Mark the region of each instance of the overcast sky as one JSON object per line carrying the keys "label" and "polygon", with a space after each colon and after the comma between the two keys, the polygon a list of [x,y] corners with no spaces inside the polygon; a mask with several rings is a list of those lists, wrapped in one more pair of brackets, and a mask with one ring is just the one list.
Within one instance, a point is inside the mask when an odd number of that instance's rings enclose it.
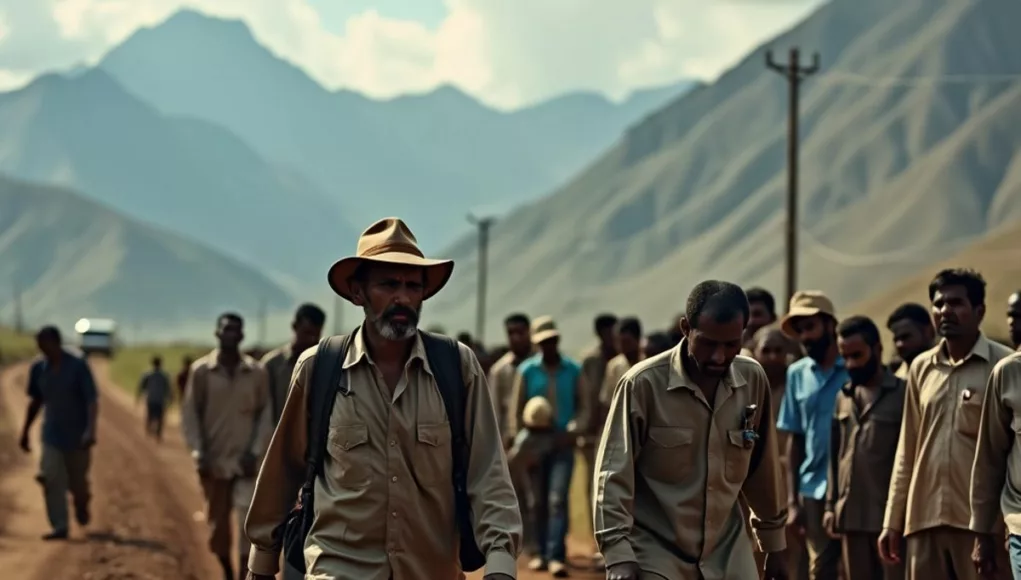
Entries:
{"label": "overcast sky", "polygon": [[515,108],[573,90],[597,90],[616,100],[636,88],[665,84],[685,78],[712,79],[756,45],[807,15],[821,0],[0,0],[0,90],[14,89],[41,72],[65,69],[82,62],[91,64],[141,26],[155,25],[183,6],[214,15],[244,19],[259,40],[278,55],[298,65],[328,88],[348,88],[376,97],[427,91],[442,83],[451,83],[496,108]]}

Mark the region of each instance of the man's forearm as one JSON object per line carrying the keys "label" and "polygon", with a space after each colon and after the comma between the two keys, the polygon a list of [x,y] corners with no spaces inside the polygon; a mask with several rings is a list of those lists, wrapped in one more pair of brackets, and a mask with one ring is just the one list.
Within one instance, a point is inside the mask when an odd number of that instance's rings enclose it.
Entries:
{"label": "man's forearm", "polygon": [[42,406],[40,402],[32,399],[27,409],[23,429],[23,433],[27,434],[34,423]]}

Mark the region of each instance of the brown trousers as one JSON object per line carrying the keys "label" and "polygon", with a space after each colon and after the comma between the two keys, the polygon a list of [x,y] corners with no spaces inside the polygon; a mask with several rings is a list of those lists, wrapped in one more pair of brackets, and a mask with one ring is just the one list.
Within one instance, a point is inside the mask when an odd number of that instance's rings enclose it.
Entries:
{"label": "brown trousers", "polygon": [[822,522],[825,511],[825,501],[803,497],[802,502],[805,519],[805,538],[808,554],[808,576],[810,580],[832,580],[838,578],[841,561],[841,546],[840,541],[830,538],[824,527]]}
{"label": "brown trousers", "polygon": [[[971,531],[944,526],[915,532],[906,537],[905,562],[907,580],[987,580],[980,577],[971,561],[971,555],[974,544],[974,535]],[[998,542],[996,555],[997,571],[995,578],[999,580],[1010,580],[1011,576],[1009,560],[1004,543]]]}
{"label": "brown trousers", "polygon": [[70,450],[61,450],[49,445],[43,444],[39,468],[36,479],[43,487],[47,516],[54,531],[69,531],[68,502],[69,492],[77,514],[83,514],[87,512],[91,496],[88,474],[91,462],[91,449],[87,448]]}
{"label": "brown trousers", "polygon": [[879,555],[878,544],[879,533],[859,532],[850,532],[843,535],[841,539],[843,554],[845,580],[904,580],[904,568],[903,564],[888,566],[882,563]]}
{"label": "brown trousers", "polygon": [[[246,562],[251,546],[244,531],[244,525],[251,499],[254,483],[253,479],[229,479],[203,478],[201,482],[206,502],[206,515],[209,532],[208,544],[211,552],[221,560]],[[236,517],[238,532],[238,560],[232,559],[232,529],[234,525],[232,514]]]}

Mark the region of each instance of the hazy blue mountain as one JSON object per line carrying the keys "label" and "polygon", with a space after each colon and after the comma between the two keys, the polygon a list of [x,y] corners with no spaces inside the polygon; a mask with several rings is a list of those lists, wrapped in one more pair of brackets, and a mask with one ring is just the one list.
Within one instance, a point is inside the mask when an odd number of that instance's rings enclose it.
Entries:
{"label": "hazy blue mountain", "polygon": [[133,93],[165,113],[202,119],[231,129],[265,157],[292,168],[352,208],[352,220],[361,224],[386,215],[408,216],[423,245],[434,249],[468,227],[463,216],[469,208],[504,206],[532,198],[563,181],[608,147],[624,128],[688,87],[687,83],[640,93],[619,105],[591,95],[571,95],[510,114],[490,109],[454,87],[442,87],[429,93],[379,101],[348,91],[327,91],[299,69],[263,48],[241,21],[223,20],[185,9],[154,28],[141,29],[107,55],[100,65]]}
{"label": "hazy blue mountain", "polygon": [[211,332],[216,315],[227,310],[254,313],[261,307],[268,309],[292,308],[293,300],[287,291],[258,270],[203,245],[130,218],[106,206],[68,189],[25,182],[0,175],[0,277],[6,285],[0,296],[0,317],[10,321],[15,306],[12,288],[20,290],[24,321],[34,326],[49,322],[68,328],[80,317],[109,317],[152,336],[159,336],[161,328],[176,327],[185,322],[204,321],[206,332]]}
{"label": "hazy blue mountain", "polygon": [[[649,326],[663,325],[680,310],[691,287],[702,279],[720,278],[783,292],[787,83],[765,67],[764,50],[774,47],[778,61],[786,61],[789,46],[822,53],[822,71],[803,85],[801,115],[800,281],[803,288],[820,288],[835,298],[839,313],[915,272],[928,272],[932,265],[1021,216],[1021,37],[1013,23],[1021,21],[1021,2],[964,2],[957,0],[832,0],[789,31],[759,47],[710,86],[697,88],[628,129],[614,147],[546,198],[524,206],[493,227],[490,250],[489,313],[491,321],[517,310],[557,316],[570,345],[587,341],[593,313],[606,310],[641,316]],[[470,235],[444,253],[459,261],[451,284],[430,304],[429,314],[449,327],[470,327],[475,309],[475,241]],[[498,339],[499,327],[491,323],[490,341]]]}
{"label": "hazy blue mountain", "polygon": [[337,197],[326,194],[301,175],[267,161],[230,131],[202,120],[167,116],[125,91],[114,79],[100,69],[69,78],[58,75],[43,76],[21,90],[0,95],[0,171],[27,180],[69,186],[132,217],[174,231],[298,284],[321,283],[330,262],[351,247],[356,236]]}

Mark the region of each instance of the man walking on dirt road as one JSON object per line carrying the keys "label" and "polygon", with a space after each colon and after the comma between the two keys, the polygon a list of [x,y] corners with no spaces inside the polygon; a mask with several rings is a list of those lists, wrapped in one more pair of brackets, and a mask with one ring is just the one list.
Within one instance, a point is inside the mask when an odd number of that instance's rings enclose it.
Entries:
{"label": "man walking on dirt road", "polygon": [[239,568],[235,577],[232,554],[232,512],[236,512],[239,527],[243,524],[254,487],[254,478],[271,434],[270,407],[267,374],[257,361],[241,353],[239,347],[243,337],[243,320],[238,314],[226,313],[219,317],[216,331],[219,347],[193,363],[182,407],[182,428],[193,457],[207,505],[207,522],[209,526],[209,548],[219,560],[226,580],[246,577],[249,545],[244,533],[238,538]]}
{"label": "man walking on dirt road", "polygon": [[289,391],[290,381],[297,358],[307,349],[316,346],[320,339],[326,318],[325,311],[313,304],[307,303],[299,306],[295,313],[292,325],[293,336],[291,342],[266,354],[261,361],[268,375],[270,396],[272,407],[272,417],[274,428],[279,420]]}
{"label": "man walking on dirt road", "polygon": [[[305,351],[297,361],[288,399],[261,470],[245,529],[253,545],[249,565],[254,580],[273,580],[284,543],[279,531],[301,491],[303,510],[310,524],[288,543],[287,562],[304,564],[306,578],[355,578],[362,580],[452,579],[460,577],[469,533],[474,535],[487,580],[514,579],[522,527],[489,389],[482,367],[469,347],[417,329],[423,302],[437,293],[450,278],[454,262],[424,258],[411,231],[400,219],[386,218],[370,226],[359,239],[356,256],[336,261],[327,277],[335,293],[363,309],[365,321],[352,335],[332,338],[317,349]],[[323,443],[322,463],[307,464],[306,451],[310,442]],[[327,410],[309,422],[308,410]],[[336,369],[323,383],[321,369]],[[309,401],[327,401],[311,409]]]}
{"label": "man walking on dirt road", "polygon": [[739,497],[743,496],[751,508],[754,535],[761,550],[767,553],[764,564],[765,580],[787,580],[785,545],[786,513],[780,464],[772,415],[771,387],[763,368],[752,358],[739,356],[750,309],[742,288],[730,283],[710,280],[697,284],[690,294],[681,326],[684,337],[675,348],[634,365],[617,384],[598,451],[595,483],[594,534],[607,564],[607,580],[713,580],[758,578],[752,545],[746,533]]}
{"label": "man walking on dirt road", "polygon": [[89,508],[90,495],[88,475],[92,447],[95,441],[95,428],[98,410],[97,403],[97,391],[91,371],[85,360],[65,351],[59,330],[53,326],[46,326],[39,331],[35,339],[43,357],[32,365],[29,374],[28,394],[30,401],[19,445],[26,453],[30,451],[29,431],[40,410],[44,411],[40,468],[37,479],[44,489],[46,508],[52,531],[43,537],[47,540],[67,539],[69,530],[67,496],[69,491],[73,499],[75,518],[81,526],[87,525],[90,519]]}
{"label": "man walking on dirt road", "polygon": [[167,374],[163,370],[160,356],[154,356],[151,362],[153,367],[141,376],[137,396],[138,401],[142,396],[146,396],[146,432],[155,437],[157,441],[161,441],[165,412],[170,403],[172,396],[170,380]]}

